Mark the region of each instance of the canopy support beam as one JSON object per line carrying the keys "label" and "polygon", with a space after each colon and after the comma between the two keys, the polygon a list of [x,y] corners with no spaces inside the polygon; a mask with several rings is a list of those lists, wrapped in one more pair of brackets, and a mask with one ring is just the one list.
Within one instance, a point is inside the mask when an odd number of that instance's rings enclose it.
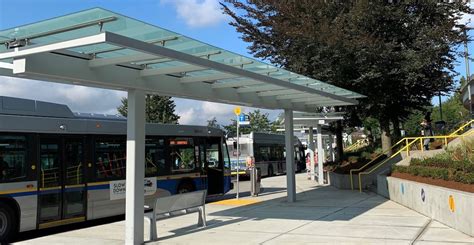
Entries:
{"label": "canopy support beam", "polygon": [[285,109],[285,138],[286,160],[286,167],[287,189],[287,201],[291,203],[296,201],[296,192],[295,175],[294,152],[294,144],[293,121],[293,111],[289,109]]}
{"label": "canopy support beam", "polygon": [[317,126],[317,135],[318,161],[318,181],[319,185],[324,185],[324,181],[323,164],[323,158],[324,152],[322,138],[322,126],[323,125],[319,124]]}
{"label": "canopy support beam", "polygon": [[126,185],[126,205],[125,240],[125,244],[130,245],[134,245],[143,244],[144,240],[143,230],[144,231],[144,188],[145,164],[144,166],[145,158],[145,94],[143,90],[129,89],[128,94],[127,133]]}
{"label": "canopy support beam", "polygon": [[314,150],[315,150],[314,146],[313,127],[311,126],[309,127],[308,142],[308,146],[310,154],[310,178],[313,182],[315,179],[315,157]]}

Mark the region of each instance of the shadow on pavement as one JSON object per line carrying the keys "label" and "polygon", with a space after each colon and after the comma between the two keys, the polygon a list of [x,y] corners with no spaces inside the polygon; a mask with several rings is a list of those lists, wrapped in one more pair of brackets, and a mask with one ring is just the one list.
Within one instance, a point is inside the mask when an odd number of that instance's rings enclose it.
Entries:
{"label": "shadow on pavement", "polygon": [[[216,216],[208,218],[208,226],[204,228],[197,228],[195,224],[178,228],[170,231],[173,235],[163,236],[160,237],[160,241],[211,229],[243,222],[271,219],[292,220],[315,221],[326,221],[349,220],[369,211],[375,207],[382,204],[388,200],[374,194],[368,193],[362,193],[346,190],[341,190],[328,186],[322,187],[314,187],[306,191],[298,193],[296,197],[297,201],[292,203],[288,202],[286,196],[268,200],[264,200],[257,203],[243,206],[237,206],[218,211],[208,213],[209,216]],[[56,234],[120,221],[124,219],[124,215],[107,218],[41,230],[32,231],[20,233],[12,242],[18,242]],[[286,188],[266,187],[260,196],[263,200],[267,195],[286,192]],[[235,198],[235,194],[230,194],[219,197],[219,200]],[[250,192],[242,192],[241,197],[249,196]],[[217,204],[207,203],[207,205],[219,205]]]}
{"label": "shadow on pavement", "polygon": [[79,223],[71,224],[50,228],[45,229],[22,232],[16,235],[10,242],[19,242],[28,240],[40,237],[52,235],[70,231],[87,228],[107,224],[125,220],[125,215],[116,216],[110,217],[94,220],[87,221]]}
{"label": "shadow on pavement", "polygon": [[297,194],[296,199],[298,201],[291,203],[287,202],[287,197],[282,197],[264,201],[251,205],[236,207],[211,213],[212,216],[220,216],[239,217],[249,219],[286,219],[309,220],[315,221],[324,218],[325,221],[342,220],[349,220],[366,212],[389,200],[374,194],[364,193],[360,193],[352,191],[340,190],[329,186],[325,186],[302,192]]}
{"label": "shadow on pavement", "polygon": [[[249,205],[235,207],[228,209],[209,213],[210,216],[218,216],[208,221],[209,225],[204,228],[198,228],[194,225],[183,227],[170,231],[174,235],[164,236],[158,238],[162,241],[183,235],[188,235],[194,233],[241,222],[265,220],[266,219],[281,219],[283,223],[286,220],[323,221],[327,222],[336,221],[345,221],[350,220],[369,211],[374,208],[388,201],[388,200],[375,194],[369,193],[362,193],[345,190],[341,190],[329,186],[319,187],[303,192],[297,194],[297,201],[293,203],[287,202],[287,198],[283,197],[264,201]],[[286,192],[285,188],[273,188],[273,192]],[[214,205],[211,202],[207,205]]]}

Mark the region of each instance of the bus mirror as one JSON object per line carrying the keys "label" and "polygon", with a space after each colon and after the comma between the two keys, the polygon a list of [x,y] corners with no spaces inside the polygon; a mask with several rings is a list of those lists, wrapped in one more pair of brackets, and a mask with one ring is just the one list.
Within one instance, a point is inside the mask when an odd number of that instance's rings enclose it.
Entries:
{"label": "bus mirror", "polygon": [[236,149],[237,149],[237,142],[234,141],[233,144],[233,148]]}

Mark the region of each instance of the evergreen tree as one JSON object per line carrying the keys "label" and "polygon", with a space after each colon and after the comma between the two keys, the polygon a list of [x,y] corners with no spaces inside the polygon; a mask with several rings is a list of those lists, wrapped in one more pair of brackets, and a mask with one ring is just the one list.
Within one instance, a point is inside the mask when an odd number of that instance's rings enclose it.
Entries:
{"label": "evergreen tree", "polygon": [[465,38],[460,30],[455,28],[456,21],[460,18],[460,13],[468,10],[464,3],[446,3],[442,1],[278,1],[271,0],[251,1],[236,1],[226,0],[227,4],[233,6],[235,11],[222,3],[224,11],[234,19],[231,23],[242,36],[243,40],[250,43],[249,49],[255,56],[291,70],[366,95],[366,99],[361,100],[360,105],[349,109],[348,115],[354,115],[363,118],[370,117],[378,119],[382,133],[382,145],[385,150],[391,149],[391,122],[395,133],[399,131],[397,126],[415,110],[422,110],[429,105],[432,97],[439,92],[447,92],[452,90],[456,46]]}
{"label": "evergreen tree", "polygon": [[[146,95],[146,122],[151,123],[176,124],[178,124],[179,116],[175,114],[175,108],[176,106],[171,98],[167,96],[153,95]],[[122,116],[127,117],[127,109],[128,101],[126,97],[121,99],[122,104],[117,109]]]}

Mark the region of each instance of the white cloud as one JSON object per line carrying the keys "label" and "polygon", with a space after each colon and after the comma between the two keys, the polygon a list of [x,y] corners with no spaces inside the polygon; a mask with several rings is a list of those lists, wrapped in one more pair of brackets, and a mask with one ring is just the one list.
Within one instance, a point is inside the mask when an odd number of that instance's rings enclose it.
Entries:
{"label": "white cloud", "polygon": [[46,82],[7,77],[0,77],[0,96],[16,97],[64,104],[68,105],[72,111],[83,112],[103,113],[108,114],[117,114],[116,107],[120,105],[120,98],[127,96],[124,92],[87,87]]}
{"label": "white cloud", "polygon": [[[235,105],[224,104],[220,103],[209,102],[205,101],[205,102],[186,99],[180,99],[176,98],[175,101],[176,102],[177,114],[181,116],[179,122],[180,124],[203,125],[207,125],[207,121],[215,117],[218,123],[222,125],[226,125],[230,124],[230,120],[236,117],[233,111],[235,107]],[[275,110],[268,110],[262,109],[262,113],[269,113],[269,120],[275,120],[281,111]],[[256,109],[251,107],[242,107],[242,112],[247,113],[252,111]]]}
{"label": "white cloud", "polygon": [[[472,28],[473,26],[474,28],[474,15],[472,14],[467,13],[463,13],[461,16],[461,20],[460,18],[457,22],[457,24],[461,25],[465,25]],[[472,9],[474,9],[474,3],[468,3],[468,6]]]}
{"label": "white cloud", "polygon": [[222,11],[219,4],[218,0],[162,0],[161,3],[168,4],[173,4],[176,9],[177,14],[180,19],[184,20],[187,25],[191,27],[201,27],[212,26],[226,21],[227,17]]}
{"label": "white cloud", "polygon": [[[125,92],[80,86],[61,84],[24,79],[0,76],[0,96],[6,96],[37,100],[62,104],[66,105],[74,112],[117,114],[116,108],[121,104],[120,99],[127,96]],[[187,99],[173,98],[176,105],[176,112],[180,117],[179,124],[198,125],[207,125],[207,121],[215,117],[220,125],[230,125],[230,119],[236,118],[233,112],[234,105],[193,100]],[[270,120],[274,120],[280,111],[264,110],[261,111],[265,113],[269,113]],[[254,108],[246,107],[242,107],[243,112],[247,113],[254,110]]]}
{"label": "white cloud", "polygon": [[208,102],[207,101],[202,103],[202,108],[203,110],[206,114],[216,116],[227,115],[230,113],[232,113],[235,106],[227,104]]}
{"label": "white cloud", "polygon": [[179,124],[196,124],[195,121],[196,121],[195,114],[195,109],[193,108],[189,108],[189,109],[179,112],[178,113],[180,117],[179,122]]}

